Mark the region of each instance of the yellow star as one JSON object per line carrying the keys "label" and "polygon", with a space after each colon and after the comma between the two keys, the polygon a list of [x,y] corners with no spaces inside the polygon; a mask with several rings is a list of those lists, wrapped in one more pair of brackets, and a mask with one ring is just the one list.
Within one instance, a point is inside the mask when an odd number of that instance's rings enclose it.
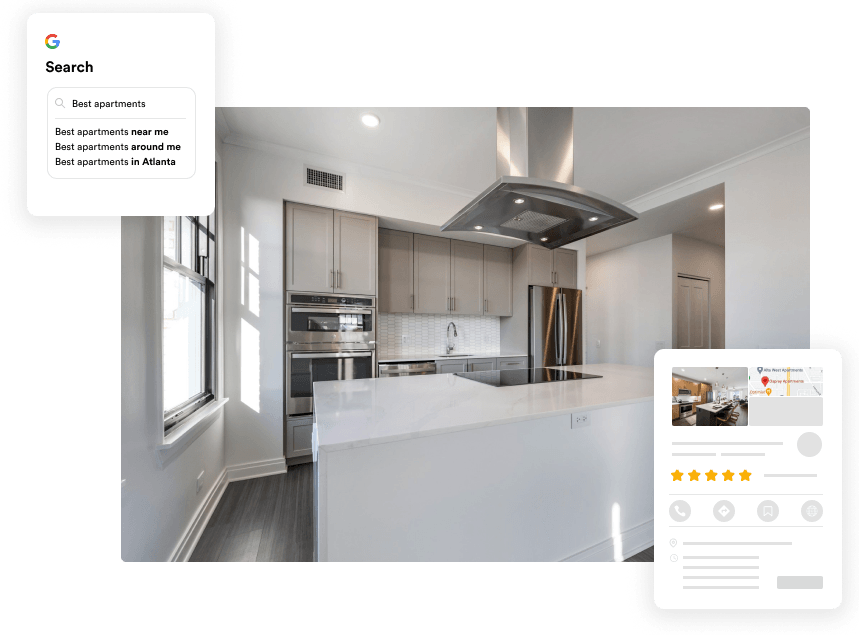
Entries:
{"label": "yellow star", "polygon": [[699,473],[693,469],[693,471],[689,473],[690,481],[698,481]]}
{"label": "yellow star", "polygon": [[744,471],[740,473],[741,479],[741,481],[749,481],[750,479],[751,473],[746,470],[744,470]]}
{"label": "yellow star", "polygon": [[710,481],[715,481],[717,473],[715,472],[711,469],[711,470],[704,474],[707,476],[707,480]]}
{"label": "yellow star", "polygon": [[683,473],[678,470],[674,470],[676,471],[672,473],[673,479],[673,481],[680,481],[682,478]]}
{"label": "yellow star", "polygon": [[727,472],[722,473],[723,475],[724,481],[732,481],[732,478],[734,474],[729,470],[725,471]]}

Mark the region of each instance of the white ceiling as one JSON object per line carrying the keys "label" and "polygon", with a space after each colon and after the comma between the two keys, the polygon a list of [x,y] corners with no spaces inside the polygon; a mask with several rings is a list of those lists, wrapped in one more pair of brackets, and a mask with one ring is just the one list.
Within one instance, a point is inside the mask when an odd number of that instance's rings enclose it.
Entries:
{"label": "white ceiling", "polygon": [[[495,149],[496,139],[495,108],[242,108],[221,108],[231,132],[279,144],[393,172],[478,192],[487,188],[495,179]],[[375,114],[382,120],[377,128],[368,128],[361,123],[361,115],[368,112]]]}
{"label": "white ceiling", "polygon": [[675,367],[672,372],[673,376],[679,377],[700,383],[704,382],[712,385],[718,382],[721,386],[725,386],[736,389],[747,388],[748,382],[748,368],[744,367],[687,367],[683,368]]}
{"label": "white ceiling", "polygon": [[[487,188],[495,180],[495,108],[221,108],[231,132],[267,141],[478,192]],[[574,109],[575,184],[622,203],[809,126],[809,110],[804,108],[578,108]],[[360,124],[360,114],[371,111],[381,117],[381,125],[373,130]]]}
{"label": "white ceiling", "polygon": [[670,234],[678,233],[689,237],[723,246],[725,242],[724,226],[725,208],[714,211],[709,210],[710,205],[724,204],[724,184],[720,184],[652,209],[640,215],[639,220],[587,238],[587,254],[590,256]]}

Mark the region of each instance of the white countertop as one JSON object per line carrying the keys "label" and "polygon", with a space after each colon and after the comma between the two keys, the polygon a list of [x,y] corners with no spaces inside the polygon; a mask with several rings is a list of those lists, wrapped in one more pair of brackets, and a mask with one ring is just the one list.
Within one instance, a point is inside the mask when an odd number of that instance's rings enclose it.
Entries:
{"label": "white countertop", "polygon": [[697,408],[706,410],[712,413],[717,413],[723,410],[732,406],[734,404],[728,403],[722,404],[718,404],[712,402],[704,404],[698,405]]}
{"label": "white countertop", "polygon": [[581,365],[562,368],[602,376],[602,378],[504,387],[494,387],[451,374],[324,382],[314,383],[314,451],[319,448],[331,451],[520,421],[653,400],[653,368],[610,364]]}
{"label": "white countertop", "polygon": [[468,353],[464,355],[457,355],[456,357],[442,356],[444,354],[434,353],[423,355],[388,355],[377,359],[377,363],[409,362],[414,361],[443,361],[471,359],[477,358],[482,359],[486,358],[513,357],[527,357],[528,353],[500,352],[491,352],[489,353]]}

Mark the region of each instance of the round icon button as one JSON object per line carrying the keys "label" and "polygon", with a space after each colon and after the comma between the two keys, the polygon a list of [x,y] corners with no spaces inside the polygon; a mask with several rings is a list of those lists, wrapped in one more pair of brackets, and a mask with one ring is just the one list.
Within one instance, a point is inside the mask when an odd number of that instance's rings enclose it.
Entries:
{"label": "round icon button", "polygon": [[801,512],[804,519],[810,522],[816,522],[822,517],[823,511],[822,505],[817,500],[809,500],[802,505]]}
{"label": "round icon button", "polygon": [[675,547],[677,544],[677,540],[674,538],[673,538],[669,540],[669,543],[671,547]]}
{"label": "round icon button", "polygon": [[757,514],[760,520],[767,522],[772,522],[779,516],[779,507],[773,500],[764,500],[757,506]]}
{"label": "round icon button", "polygon": [[727,500],[720,500],[715,505],[713,509],[714,517],[721,522],[727,522],[733,519],[735,513],[735,509],[732,503]]}
{"label": "round icon button", "polygon": [[685,500],[677,500],[670,505],[669,509],[669,513],[672,519],[678,522],[685,522],[691,515],[691,507]]}
{"label": "round icon button", "polygon": [[675,554],[671,554],[670,559],[671,562],[677,562],[678,560],[678,556]]}

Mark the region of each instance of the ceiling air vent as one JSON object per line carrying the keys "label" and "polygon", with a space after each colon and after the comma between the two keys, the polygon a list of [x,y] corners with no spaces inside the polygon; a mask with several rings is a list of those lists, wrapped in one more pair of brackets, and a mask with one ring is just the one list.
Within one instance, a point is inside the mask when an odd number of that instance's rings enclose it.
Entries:
{"label": "ceiling air vent", "polygon": [[332,190],[343,191],[344,185],[344,175],[306,166],[306,184]]}

